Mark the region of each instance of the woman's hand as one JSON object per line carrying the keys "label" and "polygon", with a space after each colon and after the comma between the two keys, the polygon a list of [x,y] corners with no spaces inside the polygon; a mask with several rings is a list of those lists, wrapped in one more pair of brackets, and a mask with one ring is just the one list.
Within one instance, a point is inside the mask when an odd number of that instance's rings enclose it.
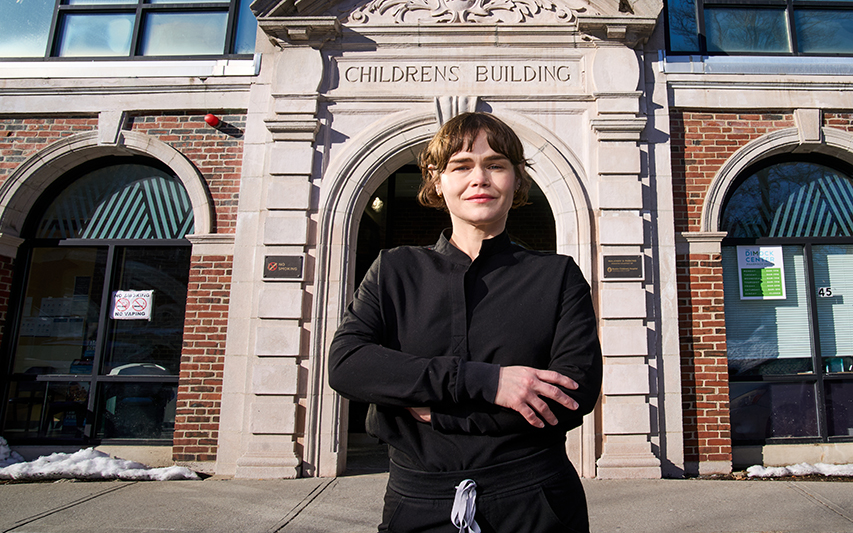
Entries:
{"label": "woman's hand", "polygon": [[427,423],[431,423],[431,411],[429,407],[410,407],[406,409],[410,412],[410,413],[418,422]]}
{"label": "woman's hand", "polygon": [[501,367],[495,404],[515,410],[519,413],[533,426],[539,428],[545,428],[545,422],[551,425],[556,425],[558,420],[543,398],[554,400],[568,409],[575,411],[578,407],[578,403],[562,391],[558,386],[573,390],[578,388],[577,382],[557,372],[522,366]]}

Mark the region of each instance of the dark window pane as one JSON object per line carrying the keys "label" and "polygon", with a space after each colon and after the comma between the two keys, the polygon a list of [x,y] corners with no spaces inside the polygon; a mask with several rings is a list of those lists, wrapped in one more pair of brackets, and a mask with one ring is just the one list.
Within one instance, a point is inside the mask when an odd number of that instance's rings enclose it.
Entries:
{"label": "dark window pane", "polygon": [[705,8],[706,37],[708,52],[790,52],[789,38],[784,10],[772,9],[729,8]]}
{"label": "dark window pane", "polygon": [[36,381],[36,374],[30,374],[25,376],[18,376],[18,380],[11,382],[8,403],[7,401],[3,433],[6,437],[17,438],[34,438],[38,436],[44,407],[47,382]]}
{"label": "dark window pane", "polygon": [[49,384],[45,415],[43,423],[43,436],[47,438],[60,438],[83,439],[87,418],[87,408],[90,383],[86,382],[59,383],[55,382]]}
{"label": "dark window pane", "polygon": [[804,9],[795,11],[794,18],[799,52],[818,54],[849,54],[853,53],[853,10],[823,10]]}
{"label": "dark window pane", "polygon": [[670,50],[676,52],[699,52],[698,28],[696,18],[696,9],[695,0],[673,0],[667,2],[668,18],[668,28],[670,43]]}
{"label": "dark window pane", "polygon": [[257,29],[257,21],[250,8],[251,0],[240,0],[240,5],[238,15],[237,30],[233,53],[238,54],[254,54]]}
{"label": "dark window pane", "polygon": [[149,13],[145,20],[141,45],[141,54],[148,56],[220,55],[224,53],[227,19],[227,12],[193,12],[171,13]]}
{"label": "dark window pane", "polygon": [[99,388],[99,412],[98,437],[109,439],[171,439],[174,431],[177,385],[160,383],[107,383]]}
{"label": "dark window pane", "polygon": [[32,252],[28,281],[20,317],[20,327],[14,357],[13,373],[21,374],[91,374],[99,317],[102,290],[107,253],[105,249],[87,248],[36,248]]}
{"label": "dark window pane", "polygon": [[818,435],[815,387],[813,383],[732,382],[730,386],[730,412],[732,437],[733,443],[761,442],[768,438],[803,437],[813,437]]}
{"label": "dark window pane", "polygon": [[110,320],[107,348],[102,373],[110,375],[178,375],[183,334],[190,255],[191,247],[134,247],[117,249],[120,254],[117,286],[116,290],[154,290],[151,320]]}
{"label": "dark window pane", "polygon": [[70,13],[63,17],[60,27],[60,35],[58,55],[62,57],[101,57],[128,56],[131,52],[131,40],[135,16],[133,13],[121,14],[100,13],[96,14]]}
{"label": "dark window pane", "polygon": [[0,0],[0,48],[0,57],[41,57],[45,55],[52,16],[55,4],[54,0]]}
{"label": "dark window pane", "polygon": [[828,424],[828,432],[829,436],[853,436],[853,382],[849,381],[826,381],[826,404]]}

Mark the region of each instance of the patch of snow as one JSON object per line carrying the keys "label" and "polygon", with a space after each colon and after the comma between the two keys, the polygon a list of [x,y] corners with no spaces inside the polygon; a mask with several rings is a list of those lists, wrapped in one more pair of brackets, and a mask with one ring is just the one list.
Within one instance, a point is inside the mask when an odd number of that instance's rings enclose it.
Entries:
{"label": "patch of snow", "polygon": [[80,450],[74,453],[56,453],[27,462],[18,454],[10,449],[4,438],[0,437],[0,479],[33,480],[67,479],[108,480],[116,479],[132,481],[144,480],[159,481],[200,479],[196,473],[185,467],[175,466],[160,468],[150,468],[143,464],[114,457],[91,448]]}
{"label": "patch of snow", "polygon": [[747,468],[747,473],[749,477],[760,477],[762,478],[775,477],[815,475],[834,476],[853,476],[853,464],[836,465],[821,463],[817,463],[813,465],[806,463],[799,464],[781,467],[766,467],[759,465],[755,465]]}

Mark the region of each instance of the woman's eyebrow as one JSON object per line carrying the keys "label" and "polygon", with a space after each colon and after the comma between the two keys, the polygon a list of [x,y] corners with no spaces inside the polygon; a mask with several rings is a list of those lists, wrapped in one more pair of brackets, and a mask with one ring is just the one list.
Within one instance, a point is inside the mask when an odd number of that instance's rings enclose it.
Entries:
{"label": "woman's eyebrow", "polygon": [[[473,162],[473,158],[469,156],[453,156],[448,160],[448,164],[453,163],[468,163]],[[509,158],[506,156],[498,153],[498,154],[488,156],[483,159],[487,162],[498,161],[502,161],[504,160],[509,161]]]}

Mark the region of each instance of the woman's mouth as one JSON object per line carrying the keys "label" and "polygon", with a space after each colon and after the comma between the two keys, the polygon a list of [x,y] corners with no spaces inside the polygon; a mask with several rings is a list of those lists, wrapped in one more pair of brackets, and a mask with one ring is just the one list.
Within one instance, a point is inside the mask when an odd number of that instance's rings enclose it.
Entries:
{"label": "woman's mouth", "polygon": [[484,203],[495,199],[495,198],[489,195],[474,195],[476,196],[472,196],[465,199],[467,201],[478,203]]}

